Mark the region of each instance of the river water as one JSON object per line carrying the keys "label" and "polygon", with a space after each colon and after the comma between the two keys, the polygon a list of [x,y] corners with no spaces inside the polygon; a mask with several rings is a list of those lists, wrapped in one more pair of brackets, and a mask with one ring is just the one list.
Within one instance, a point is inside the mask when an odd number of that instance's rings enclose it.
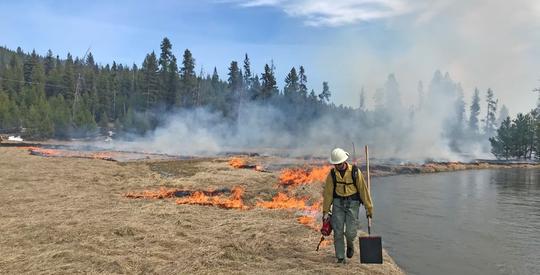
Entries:
{"label": "river water", "polygon": [[[404,175],[372,179],[372,194],[375,205],[372,233],[382,236],[384,246],[400,267],[410,274],[540,274],[540,169],[501,169],[497,170],[479,170],[417,175]],[[362,225],[365,230],[365,218]]]}

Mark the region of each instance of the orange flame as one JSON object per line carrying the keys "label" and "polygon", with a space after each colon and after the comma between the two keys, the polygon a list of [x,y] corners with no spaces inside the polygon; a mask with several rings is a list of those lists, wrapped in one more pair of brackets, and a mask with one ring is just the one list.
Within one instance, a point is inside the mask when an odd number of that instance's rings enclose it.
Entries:
{"label": "orange flame", "polygon": [[176,204],[210,205],[217,206],[222,208],[231,209],[247,209],[248,207],[244,205],[242,198],[244,191],[244,189],[240,187],[234,187],[230,198],[225,198],[218,196],[208,196],[201,192],[195,192],[191,195],[189,197],[177,199]]}
{"label": "orange flame", "polygon": [[228,161],[229,165],[235,168],[242,168],[246,167],[246,160],[241,158],[233,158]]}
{"label": "orange flame", "polygon": [[303,199],[299,199],[292,197],[288,197],[287,194],[279,192],[272,200],[273,201],[267,201],[257,202],[257,206],[270,209],[295,209],[302,210],[306,209],[306,201]]}
{"label": "orange flame", "polygon": [[41,155],[49,157],[52,156],[57,156],[61,155],[62,152],[59,150],[51,149],[47,149],[35,147],[30,147],[28,150],[32,153],[36,153]]}
{"label": "orange flame", "polygon": [[315,182],[320,182],[325,180],[331,168],[330,166],[321,166],[323,167],[305,168],[300,168],[286,169],[282,170],[280,174],[279,179],[280,184],[285,186],[292,185],[296,185],[309,184]]}
{"label": "orange flame", "polygon": [[229,165],[235,168],[243,168],[252,169],[259,172],[266,172],[266,170],[264,170],[264,167],[260,165],[252,165],[247,163],[246,159],[238,158],[233,158],[228,161]]}

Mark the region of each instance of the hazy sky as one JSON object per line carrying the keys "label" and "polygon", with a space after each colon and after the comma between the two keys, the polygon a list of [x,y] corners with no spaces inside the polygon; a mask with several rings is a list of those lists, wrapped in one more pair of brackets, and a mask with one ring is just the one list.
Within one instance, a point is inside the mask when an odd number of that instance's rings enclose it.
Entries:
{"label": "hazy sky", "polygon": [[159,53],[159,44],[164,36],[170,37],[175,55],[180,59],[184,49],[189,48],[196,58],[197,68],[209,72],[216,66],[222,78],[226,78],[226,70],[232,60],[242,61],[245,53],[250,55],[253,71],[260,73],[265,63],[274,60],[279,86],[292,66],[305,65],[310,89],[320,92],[323,81],[329,81],[333,102],[357,107],[359,90],[364,86],[368,95],[368,104],[372,103],[371,96],[376,88],[382,87],[389,73],[395,73],[406,103],[416,103],[416,85],[421,79],[426,89],[435,70],[449,73],[455,81],[461,82],[468,103],[475,86],[484,94],[490,86],[501,101],[507,105],[511,114],[528,111],[535,106],[537,96],[531,90],[540,85],[540,1],[534,0],[341,0],[298,0],[294,1],[274,0],[229,0],[181,1],[166,0],[144,1],[0,1],[0,44],[12,49],[19,46],[25,51],[35,50],[42,55],[49,49],[64,58],[68,51],[81,57],[89,46],[97,61],[103,64],[115,61],[126,64],[141,64],[145,55],[153,50]]}

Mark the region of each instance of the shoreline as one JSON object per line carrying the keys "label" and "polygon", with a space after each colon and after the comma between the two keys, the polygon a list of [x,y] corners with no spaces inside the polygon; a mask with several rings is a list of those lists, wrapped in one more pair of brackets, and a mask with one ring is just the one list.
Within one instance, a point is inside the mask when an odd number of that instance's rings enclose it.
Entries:
{"label": "shoreline", "polygon": [[[372,177],[376,177],[400,175],[424,174],[446,172],[450,172],[468,170],[499,169],[522,168],[529,168],[531,169],[540,168],[540,163],[518,162],[505,162],[486,160],[481,161],[467,162],[430,162],[423,164],[387,165],[370,165],[370,174]],[[365,171],[365,166],[361,166],[362,171]]]}

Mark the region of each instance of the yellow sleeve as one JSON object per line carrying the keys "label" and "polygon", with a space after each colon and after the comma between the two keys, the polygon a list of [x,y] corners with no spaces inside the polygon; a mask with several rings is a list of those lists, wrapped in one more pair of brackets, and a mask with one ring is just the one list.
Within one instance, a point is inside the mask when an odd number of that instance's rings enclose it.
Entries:
{"label": "yellow sleeve", "polygon": [[333,201],[333,190],[334,192],[333,183],[332,176],[331,176],[330,172],[327,177],[324,185],[323,194],[323,214],[326,214],[330,212],[330,207]]}
{"label": "yellow sleeve", "polygon": [[362,173],[359,170],[357,182],[357,187],[359,191],[362,201],[366,210],[367,215],[372,217],[373,215],[373,206],[371,198],[371,196],[368,189],[367,190],[367,185]]}

